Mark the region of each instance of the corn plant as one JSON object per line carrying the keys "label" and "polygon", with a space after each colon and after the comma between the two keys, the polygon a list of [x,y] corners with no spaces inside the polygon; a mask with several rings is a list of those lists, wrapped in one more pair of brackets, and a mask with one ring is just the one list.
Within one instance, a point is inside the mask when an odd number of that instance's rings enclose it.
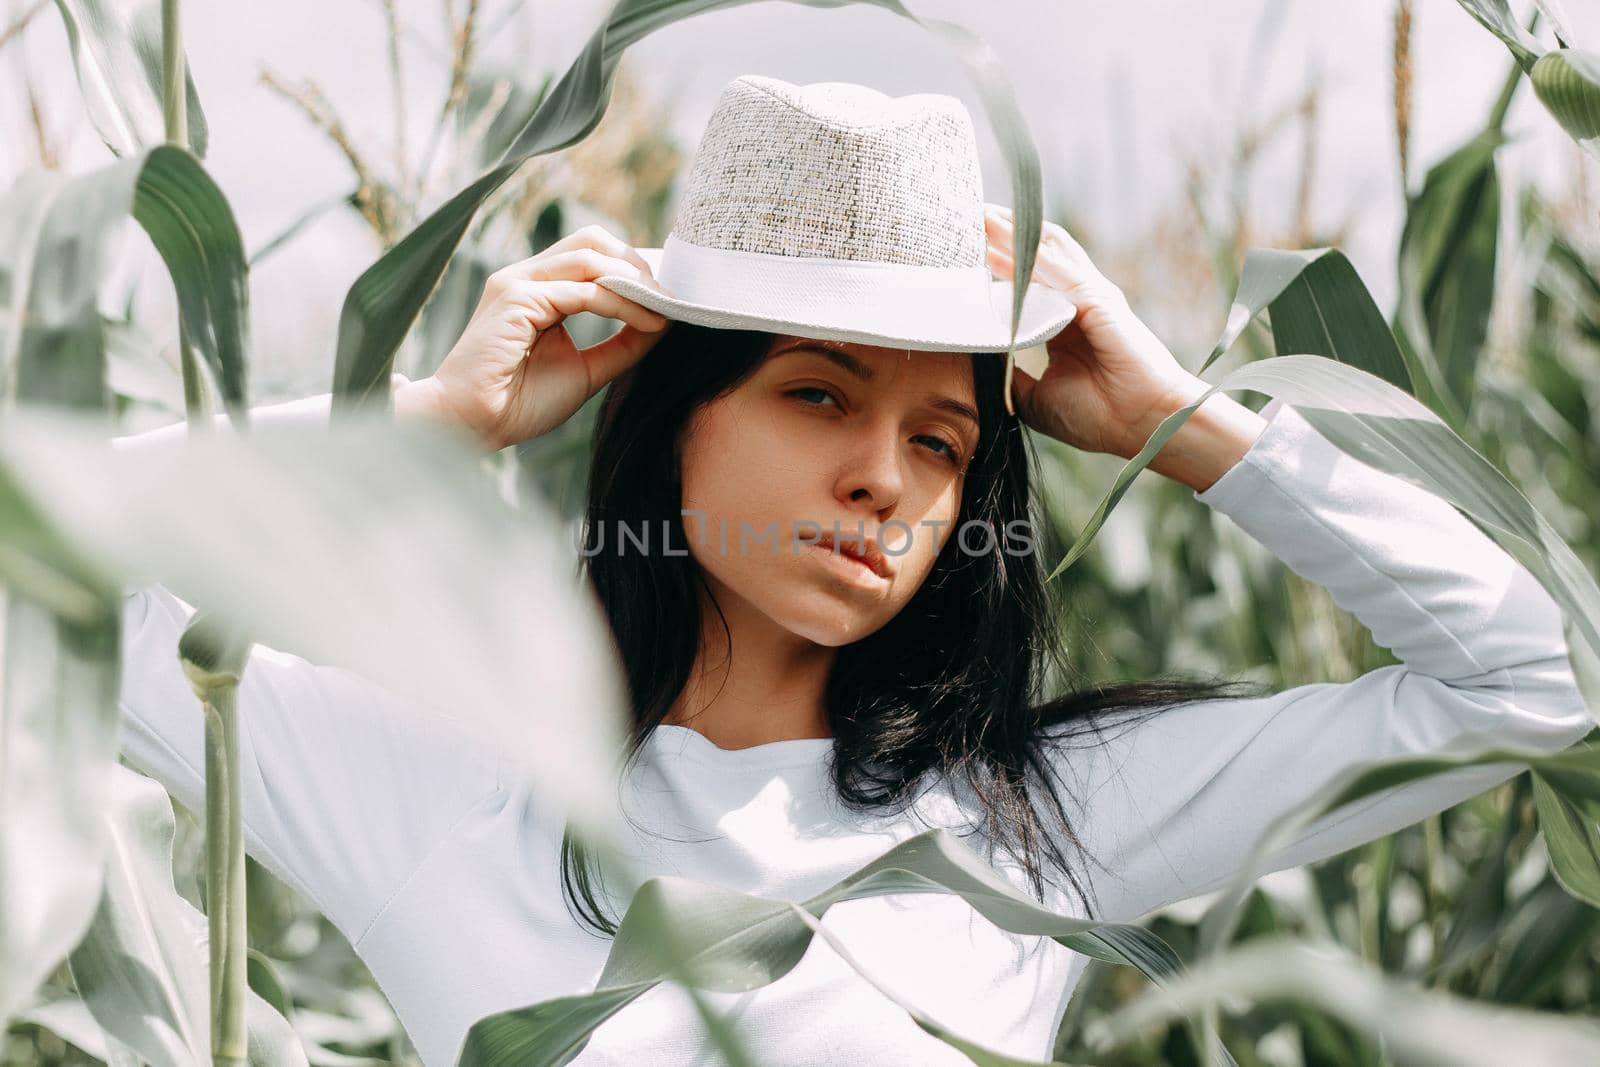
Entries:
{"label": "corn plant", "polygon": [[[0,750],[0,1017],[52,1032],[102,1061],[291,1063],[338,1054],[288,1026],[297,1013],[267,957],[247,953],[233,698],[253,639],[354,668],[436,705],[474,708],[465,726],[528,754],[531,781],[575,803],[585,834],[604,850],[618,831],[603,782],[625,718],[621,684],[594,611],[551,574],[559,520],[536,494],[509,505],[459,440],[385,419],[394,363],[413,330],[449,339],[486,263],[489,226],[527,204],[501,194],[529,162],[590,137],[606,113],[625,48],[672,22],[750,0],[621,0],[562,77],[514,92],[474,77],[467,28],[442,114],[460,123],[464,184],[424,211],[433,148],[386,180],[352,154],[357,190],[342,199],[369,221],[382,252],[346,294],[331,365],[335,423],[316,435],[248,427],[248,262],[225,196],[203,169],[205,123],[184,64],[177,4],[59,1],[90,115],[118,162],[81,177],[28,174],[0,201],[0,397],[0,577],[5,608],[0,725],[21,742]],[[1600,1035],[1552,1010],[1491,1013],[1479,1000],[1564,1008],[1529,996],[1529,976],[1592,973],[1536,936],[1554,923],[1569,953],[1585,944],[1600,903],[1600,750],[1583,745],[1554,756],[1491,752],[1473,762],[1519,762],[1529,770],[1506,799],[1443,820],[1367,847],[1363,876],[1335,861],[1322,879],[1325,930],[1279,922],[1250,863],[1194,923],[1100,924],[1046,912],[942,831],[916,836],[807,902],[772,901],[675,879],[652,879],[635,894],[596,989],[480,1020],[461,1052],[462,1063],[564,1063],[602,1022],[663,980],[685,985],[729,1063],[753,1063],[736,1027],[714,1015],[699,994],[778,981],[816,935],[861,969],[817,919],[836,901],[907,890],[958,894],[997,926],[1055,939],[1101,962],[1069,1009],[1057,1055],[1143,1063],[1152,1027],[1186,1058],[1253,1063],[1265,1016],[1223,1021],[1223,1002],[1291,1001],[1291,1022],[1320,1061],[1596,1059]],[[1571,44],[1552,4],[1558,47],[1546,53],[1500,1],[1459,0],[1509,50],[1515,67],[1482,135],[1428,172],[1401,239],[1401,305],[1386,317],[1337,248],[1251,249],[1238,266],[1228,323],[1198,370],[1206,373],[1245,335],[1275,350],[1223,374],[1211,390],[1248,390],[1292,402],[1336,446],[1449,500],[1530,569],[1562,607],[1581,683],[1596,693],[1600,619],[1593,531],[1574,539],[1561,499],[1595,500],[1589,369],[1571,358],[1571,338],[1600,339],[1600,286],[1590,253],[1566,240],[1539,201],[1524,201],[1534,294],[1525,375],[1485,375],[1499,194],[1493,156],[1506,108],[1523,75],[1559,125],[1594,153],[1600,66]],[[123,587],[155,578],[203,605],[178,650],[207,724],[205,923],[173,885],[173,830],[159,790],[116,765],[117,608]],[[108,456],[103,439],[111,400],[107,349],[133,332],[98,312],[99,263],[126,216],[145,230],[166,265],[178,305],[181,388],[192,436],[182,449]],[[1038,157],[998,63],[968,30],[916,16],[895,0],[798,0],[821,8],[868,2],[921,25],[951,46],[973,77],[1009,169],[1018,236],[1014,321],[1043,218]],[[1166,420],[1090,511],[1064,520],[1058,577],[1080,581],[1101,529],[1129,499],[1135,477],[1205,397]],[[1257,860],[1292,829],[1396,783],[1458,768],[1460,760],[1416,759],[1360,769],[1281,821],[1257,847]],[[1407,965],[1388,915],[1398,870],[1419,870],[1431,947],[1425,992],[1384,973]],[[1532,501],[1501,470],[1510,419],[1552,441],[1567,492]],[[598,709],[581,720],[529,714],[514,695],[553,688]],[[1283,937],[1337,931],[1355,883],[1355,952],[1333,957]],[[448,561],[409,551],[391,532],[402,524],[481,549]],[[980,1063],[1016,1063],[903,1004],[921,1028]],[[545,663],[495,648],[528,631],[568,635]],[[548,198],[518,225],[536,247],[562,225]],[[1539,856],[1549,863],[1536,887],[1512,886],[1511,856]],[[71,993],[40,1000],[36,990],[66,960]],[[210,434],[213,388],[242,434]],[[329,543],[365,546],[360,559],[325,559]],[[57,859],[41,866],[30,847],[44,840]],[[193,954],[203,924],[209,961]]]}

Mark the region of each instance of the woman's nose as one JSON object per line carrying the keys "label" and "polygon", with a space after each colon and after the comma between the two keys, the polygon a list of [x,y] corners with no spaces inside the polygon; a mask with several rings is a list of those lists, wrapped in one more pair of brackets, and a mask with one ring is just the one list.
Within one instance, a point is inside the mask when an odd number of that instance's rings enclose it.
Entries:
{"label": "woman's nose", "polygon": [[859,434],[854,435],[841,463],[836,491],[838,498],[855,508],[869,506],[879,512],[879,522],[889,516],[904,491],[903,461],[897,432],[881,427],[864,427]]}

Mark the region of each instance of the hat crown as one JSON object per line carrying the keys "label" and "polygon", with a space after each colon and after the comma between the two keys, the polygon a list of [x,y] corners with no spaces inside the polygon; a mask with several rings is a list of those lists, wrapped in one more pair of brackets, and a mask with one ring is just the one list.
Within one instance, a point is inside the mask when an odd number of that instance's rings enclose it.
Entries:
{"label": "hat crown", "polygon": [[677,239],[710,248],[777,255],[941,267],[983,267],[986,261],[981,182],[973,124],[965,106],[954,96],[924,92],[895,98],[863,85],[826,81],[802,86],[765,76],[743,75],[725,85],[707,125],[678,206],[672,232]]}

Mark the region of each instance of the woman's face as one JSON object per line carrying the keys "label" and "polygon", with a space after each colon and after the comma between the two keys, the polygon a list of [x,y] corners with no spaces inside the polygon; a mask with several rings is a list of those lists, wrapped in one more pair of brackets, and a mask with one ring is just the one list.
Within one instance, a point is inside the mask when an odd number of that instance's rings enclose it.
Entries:
{"label": "woman's face", "polygon": [[[717,602],[730,617],[748,607],[794,635],[831,647],[855,642],[882,627],[908,602],[928,575],[942,546],[955,535],[966,466],[980,438],[969,356],[779,336],[755,371],[732,391],[705,404],[685,428],[680,444],[685,534]],[[849,557],[862,552],[864,539],[882,553],[876,570]]]}

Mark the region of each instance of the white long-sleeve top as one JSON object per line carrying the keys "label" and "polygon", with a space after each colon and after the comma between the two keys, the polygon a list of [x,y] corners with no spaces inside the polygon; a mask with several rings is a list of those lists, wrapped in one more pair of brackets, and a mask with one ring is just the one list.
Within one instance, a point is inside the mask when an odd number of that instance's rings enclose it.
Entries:
{"label": "white long-sleeve top", "polygon": [[[1322,585],[1402,661],[1349,681],[1306,684],[1262,697],[1188,703],[1051,758],[1077,801],[1067,805],[1083,843],[1101,865],[1085,871],[1103,918],[1125,920],[1222,885],[1272,820],[1354,765],[1403,754],[1468,753],[1499,747],[1556,752],[1593,726],[1572,674],[1558,607],[1529,573],[1444,501],[1340,452],[1291,407],[1272,402],[1266,428],[1241,460],[1195,499],[1224,514],[1301,576]],[[578,926],[562,898],[558,867],[562,818],[492,753],[447,741],[366,677],[257,645],[238,691],[247,850],[316,905],[354,944],[429,1067],[453,1065],[470,1024],[485,1015],[593,988],[611,943]],[[776,899],[808,898],[930,825],[963,826],[971,801],[942,781],[901,816],[856,817],[836,804],[825,770],[832,739],[794,739],[725,751],[689,727],[656,727],[627,783],[628,811],[642,824],[637,854],[642,875],[677,874]],[[1002,933],[955,896],[908,894],[835,904],[823,920],[870,974],[961,1035],[1017,1057],[1048,1059],[1055,1024],[1086,960],[1050,940]],[[966,1064],[964,1057],[924,1032],[818,937],[791,974],[747,994],[708,994],[711,1004],[736,1018],[766,1066]],[[175,651],[192,608],[159,584],[126,594],[120,702],[127,757],[193,810],[203,808],[203,724]],[[1388,791],[1316,824],[1273,858],[1273,870],[1319,859],[1403,827],[1508,778],[1514,764],[1460,770]],[[702,1026],[682,990],[662,985],[601,1025],[577,1065],[709,1064]],[[258,419],[322,418],[327,395],[256,410]],[[1061,890],[1045,899],[1052,910],[1081,916],[1077,897]],[[118,439],[122,446],[182,432],[176,427]]]}

